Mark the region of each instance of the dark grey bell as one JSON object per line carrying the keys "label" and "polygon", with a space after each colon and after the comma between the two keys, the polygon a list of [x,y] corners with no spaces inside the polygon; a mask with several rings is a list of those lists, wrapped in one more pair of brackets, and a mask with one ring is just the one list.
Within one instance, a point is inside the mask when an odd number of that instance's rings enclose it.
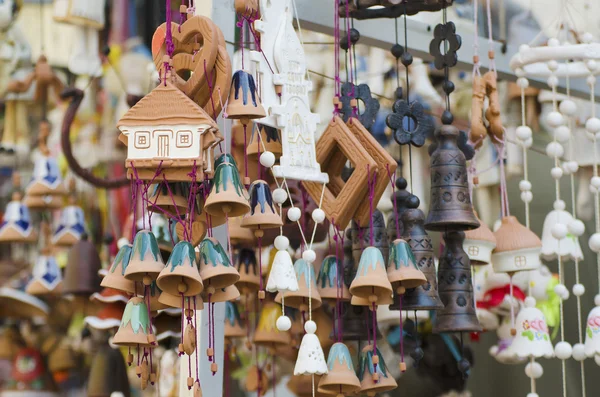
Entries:
{"label": "dark grey bell", "polygon": [[383,215],[379,210],[375,210],[372,215],[370,225],[360,226],[353,220],[352,223],[352,253],[355,271],[358,266],[362,252],[367,247],[372,246],[380,249],[385,263],[387,264],[389,248],[388,236]]}

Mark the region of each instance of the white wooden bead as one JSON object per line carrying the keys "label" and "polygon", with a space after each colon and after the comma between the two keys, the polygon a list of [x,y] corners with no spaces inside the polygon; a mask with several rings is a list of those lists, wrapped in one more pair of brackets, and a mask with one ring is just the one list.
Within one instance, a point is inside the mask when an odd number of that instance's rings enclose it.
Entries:
{"label": "white wooden bead", "polygon": [[286,236],[280,235],[276,237],[274,241],[274,245],[277,250],[287,250],[289,246],[289,240]]}
{"label": "white wooden bead", "polygon": [[517,83],[518,87],[525,89],[529,87],[529,82],[527,78],[523,77],[519,77],[517,80]]}
{"label": "white wooden bead", "polygon": [[551,176],[556,180],[560,179],[563,175],[563,169],[560,167],[553,167],[551,170]]}
{"label": "white wooden bead", "polygon": [[260,161],[261,165],[267,168],[271,168],[275,163],[275,156],[272,152],[268,151],[264,151],[260,156]]}
{"label": "white wooden bead", "polygon": [[557,127],[554,131],[554,138],[560,143],[565,143],[569,141],[571,135],[570,128],[565,125],[564,125]]}
{"label": "white wooden bead", "polygon": [[555,351],[556,357],[562,360],[565,360],[571,357],[572,353],[572,349],[571,345],[567,342],[566,341],[562,341],[558,343],[557,343],[555,347]]}
{"label": "white wooden bead", "polygon": [[600,233],[595,233],[590,236],[588,242],[589,247],[593,252],[598,253],[600,252]]}
{"label": "white wooden bead", "polygon": [[273,192],[273,201],[278,204],[283,204],[287,199],[287,192],[282,188],[276,188]]}
{"label": "white wooden bead", "polygon": [[592,117],[587,120],[585,125],[586,131],[592,134],[596,134],[596,133],[600,132],[600,119],[596,117]]}
{"label": "white wooden bead", "polygon": [[546,120],[549,126],[553,128],[559,127],[560,126],[564,124],[564,119],[563,115],[559,112],[555,111],[551,111],[546,117]]}
{"label": "white wooden bead", "polygon": [[587,357],[585,351],[585,345],[581,343],[576,343],[578,344],[573,345],[572,354],[572,356],[575,360],[580,362],[585,360]]}
{"label": "white wooden bead", "polygon": [[577,111],[577,107],[576,103],[572,100],[571,99],[568,99],[564,100],[560,103],[559,108],[560,112],[564,114],[566,116],[573,116],[575,115]]}
{"label": "white wooden bead", "polygon": [[543,369],[541,365],[537,362],[533,361],[535,362],[531,362],[526,365],[525,370],[526,375],[530,378],[539,379],[543,374]]}
{"label": "white wooden bead", "polygon": [[547,82],[548,86],[552,88],[557,86],[559,82],[558,77],[554,75],[552,75],[548,77]]}
{"label": "white wooden bead", "polygon": [[318,208],[312,211],[312,218],[315,223],[322,223],[325,219],[325,213],[322,209]]}
{"label": "white wooden bead", "polygon": [[572,288],[572,291],[575,296],[579,297],[585,294],[585,287],[584,285],[579,283],[580,284],[574,284]]}
{"label": "white wooden bead", "polygon": [[561,211],[565,210],[566,206],[566,203],[562,200],[555,200],[553,203],[553,209],[557,211]]}
{"label": "white wooden bead", "polygon": [[522,201],[525,203],[530,203],[533,199],[533,193],[530,191],[523,191],[520,196]]}
{"label": "white wooden bead", "polygon": [[293,222],[295,222],[299,220],[301,216],[301,212],[300,208],[296,207],[294,207],[289,209],[288,210],[287,215],[289,220]]}
{"label": "white wooden bead", "polygon": [[307,262],[310,264],[314,263],[314,262],[316,259],[316,255],[315,251],[311,249],[306,249],[302,254],[302,258]]}
{"label": "white wooden bead", "polygon": [[564,153],[564,149],[562,145],[560,143],[556,142],[551,142],[547,145],[546,150],[546,152],[548,156],[553,158],[558,157],[562,157]]}
{"label": "white wooden bead", "polygon": [[305,323],[304,328],[307,334],[313,334],[315,333],[317,329],[317,325],[314,321],[310,320]]}
{"label": "white wooden bead", "polygon": [[519,187],[521,191],[529,191],[532,189],[532,185],[530,181],[526,180],[522,180],[519,184]]}
{"label": "white wooden bead", "polygon": [[531,138],[532,136],[532,131],[530,127],[526,126],[520,126],[516,128],[516,134],[517,138],[523,141],[524,141]]}

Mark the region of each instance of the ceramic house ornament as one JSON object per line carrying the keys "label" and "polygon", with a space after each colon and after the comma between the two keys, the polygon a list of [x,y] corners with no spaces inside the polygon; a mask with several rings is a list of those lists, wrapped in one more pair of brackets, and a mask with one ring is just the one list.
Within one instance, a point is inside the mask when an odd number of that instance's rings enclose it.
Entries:
{"label": "ceramic house ornament", "polygon": [[384,305],[383,301],[389,301],[393,293],[392,285],[388,279],[384,260],[380,250],[375,247],[367,247],[363,252],[361,256],[356,275],[350,286],[350,292],[354,297],[366,299],[373,304],[380,302]]}
{"label": "ceramic house ornament", "polygon": [[330,349],[327,361],[328,373],[321,378],[318,387],[320,392],[346,394],[352,394],[360,390],[360,382],[355,372],[351,355],[349,349],[344,343],[339,342],[332,345]]}
{"label": "ceramic house ornament", "polygon": [[520,310],[515,321],[517,333],[511,345],[508,350],[509,354],[518,357],[533,357],[537,358],[542,357],[549,358],[554,357],[554,351],[548,330],[546,319],[542,312],[535,307],[535,299],[529,296],[525,302],[525,307]]}
{"label": "ceramic house ornament", "polygon": [[117,126],[121,132],[119,139],[127,146],[127,155],[126,166],[130,178],[134,177],[134,167],[138,177],[143,180],[152,180],[159,165],[167,180],[187,182],[189,178],[188,173],[196,166],[198,171],[197,180],[203,179],[203,170],[212,168],[212,161],[206,161],[212,158],[212,149],[220,140],[204,139],[211,134],[218,134],[218,126],[210,116],[192,100],[170,82],[168,77],[165,82],[160,84],[134,106],[122,117]]}
{"label": "ceramic house ornament", "polygon": [[21,197],[19,193],[13,193],[12,200],[7,205],[2,221],[0,224],[0,242],[12,242],[17,243],[32,242],[37,240],[37,233],[33,227],[29,211],[27,207],[20,201]]}
{"label": "ceramic house ornament", "polygon": [[294,370],[294,375],[322,375],[328,373],[328,368],[321,345],[318,337],[315,333],[317,329],[317,325],[314,321],[310,320],[306,322],[304,327],[306,332],[303,337],[299,350]]}
{"label": "ceramic house ornament", "polygon": [[156,238],[152,232],[148,230],[142,230],[136,233],[132,247],[130,259],[125,272],[125,277],[130,280],[144,283],[144,285],[148,285],[157,278],[165,266],[160,252]]}
{"label": "ceramic house ornament", "polygon": [[159,275],[156,281],[158,286],[162,291],[172,295],[195,296],[201,293],[203,289],[202,281],[196,261],[196,256],[194,248],[189,242],[181,241],[175,245],[166,265]]}
{"label": "ceramic house ornament", "polygon": [[150,339],[152,335],[152,327],[147,306],[143,299],[139,297],[133,297],[127,304],[122,317],[119,329],[115,335],[113,341],[114,345],[136,347],[139,345],[147,347],[151,346]]}
{"label": "ceramic house ornament", "polygon": [[[350,293],[343,279],[343,268],[338,265],[338,261],[335,255],[328,255],[323,259],[317,280],[317,285],[318,291],[322,299],[326,300],[335,301],[339,299],[343,301],[349,301],[351,297]],[[338,280],[338,272],[342,275]],[[341,293],[337,288],[341,289]]]}
{"label": "ceramic house ornament", "polygon": [[578,236],[568,232],[564,238],[559,239],[555,238],[552,229],[558,225],[562,225],[568,227],[570,223],[575,222],[573,216],[568,212],[564,210],[564,201],[560,200],[555,203],[555,208],[546,216],[543,227],[542,238],[541,237],[542,245],[540,256],[543,260],[550,261],[555,260],[559,254],[563,261],[583,260],[583,254],[579,242]]}
{"label": "ceramic house ornament", "polygon": [[[297,291],[291,291],[281,292],[276,296],[275,300],[278,304],[282,302],[282,294],[284,294],[285,305],[301,310],[306,313],[309,309],[309,299],[311,300],[312,310],[318,309],[321,305],[322,301],[317,288],[316,278],[314,268],[310,263],[303,259],[298,259],[294,264],[294,271],[299,287]],[[309,284],[311,289],[309,295]]]}
{"label": "ceramic house ornament", "polygon": [[485,223],[478,218],[477,213],[475,214],[481,226],[476,229],[465,232],[465,238],[463,246],[464,251],[469,255],[471,265],[485,265],[491,263],[492,252],[496,246],[496,238],[494,234]]}
{"label": "ceramic house ornament", "polygon": [[276,326],[277,319],[282,316],[282,310],[280,306],[272,302],[267,302],[262,307],[259,318],[257,327],[254,334],[254,343],[258,345],[270,347],[275,347],[278,345],[285,345],[290,343],[290,333],[279,331]]}
{"label": "ceramic house ornament", "polygon": [[600,355],[600,306],[595,306],[590,312],[588,316],[585,328],[585,342],[584,347],[586,356],[591,357]]}
{"label": "ceramic house ornament", "polygon": [[417,266],[415,257],[408,243],[404,240],[400,239],[395,239],[391,245],[389,253],[389,259],[387,269],[388,278],[397,294],[403,294],[408,289],[420,286],[426,283],[427,279],[421,270]]}
{"label": "ceramic house ornament", "polygon": [[107,288],[112,288],[132,294],[135,292],[135,288],[134,281],[125,278],[126,269],[129,264],[131,255],[132,248],[132,244],[126,244],[121,246],[108,272],[101,282],[101,286]]}
{"label": "ceramic house ornament", "polygon": [[520,224],[514,216],[503,217],[501,227],[494,233],[496,238],[497,244],[492,256],[492,262],[495,272],[516,272],[526,270],[533,270],[540,266],[539,256],[542,246],[541,240],[530,230]]}
{"label": "ceramic house ornament", "polygon": [[34,276],[27,286],[26,290],[27,294],[36,295],[60,294],[62,286],[62,275],[55,257],[48,252],[39,256],[34,266],[32,274]]}
{"label": "ceramic house ornament", "polygon": [[215,292],[210,290],[223,289],[233,285],[239,280],[240,276],[235,267],[231,264],[230,260],[222,246],[215,238],[210,237],[204,239],[199,246],[200,266],[200,275],[204,283],[205,292],[211,293]]}
{"label": "ceramic house ornament", "polygon": [[[359,357],[359,363],[358,374],[361,384],[360,392],[370,397],[396,388],[397,384],[393,376],[389,373],[383,357],[377,348],[374,353],[374,349],[372,345],[367,345],[362,350]],[[374,360],[376,356],[378,360]]]}
{"label": "ceramic house ornament", "polygon": [[244,215],[251,209],[247,199],[248,193],[241,182],[238,170],[234,162],[225,161],[216,166],[213,181],[212,188],[204,204],[204,208],[208,214],[219,216],[227,216],[236,217]]}
{"label": "ceramic house ornament", "polygon": [[69,247],[73,245],[82,238],[82,236],[86,233],[84,213],[80,206],[72,205],[68,205],[62,209],[58,225],[55,230],[52,236],[52,244],[58,246],[64,246]]}

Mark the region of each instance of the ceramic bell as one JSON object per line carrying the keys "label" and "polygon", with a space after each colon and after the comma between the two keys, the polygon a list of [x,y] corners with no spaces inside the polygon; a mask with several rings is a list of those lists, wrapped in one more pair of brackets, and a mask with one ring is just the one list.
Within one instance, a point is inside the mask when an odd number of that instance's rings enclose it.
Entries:
{"label": "ceramic bell", "polygon": [[188,211],[188,206],[189,184],[184,182],[164,183],[154,184],[149,196],[147,210],[154,212],[160,212],[156,207],[162,209],[174,217],[179,216],[183,217]]}
{"label": "ceramic bell", "polygon": [[279,227],[283,224],[280,216],[275,209],[270,188],[268,184],[263,180],[255,180],[250,187],[250,212],[245,214],[242,220],[241,226],[246,228],[255,229],[266,229]]}
{"label": "ceramic bell", "polygon": [[248,159],[252,161],[257,161],[261,153],[268,151],[274,154],[277,159],[282,155],[282,145],[279,130],[271,126],[256,123],[252,129],[252,133],[246,150],[247,152]]}
{"label": "ceramic bell", "polygon": [[189,302],[191,308],[193,305],[193,299],[195,299],[196,309],[198,310],[202,310],[204,306],[204,301],[202,295],[197,295],[193,297],[186,297],[182,300],[181,295],[173,295],[163,291],[160,291],[156,301],[163,307],[159,309],[159,306],[154,301],[154,296],[152,296],[151,303],[151,312],[153,308],[154,309],[161,310],[167,308],[182,309],[186,309]]}
{"label": "ceramic bell", "polygon": [[245,294],[258,291],[260,286],[260,278],[258,266],[256,258],[256,254],[254,250],[246,248],[241,248],[234,254],[234,258],[239,275],[240,273],[240,278],[235,286]]}
{"label": "ceramic bell", "polygon": [[57,195],[61,196],[67,194],[62,180],[59,166],[57,161],[55,158],[46,156],[40,156],[35,163],[32,178],[25,191],[26,196],[48,196]]}
{"label": "ceramic bell", "polygon": [[130,387],[127,375],[127,367],[123,356],[119,350],[111,348],[109,345],[101,345],[94,356],[91,364],[87,386],[87,397],[110,397],[119,392],[124,396],[130,395]]}
{"label": "ceramic bell", "polygon": [[70,205],[62,209],[58,225],[52,237],[52,244],[58,246],[64,246],[69,247],[79,241],[86,232],[85,227],[85,220],[83,211],[80,206]]}
{"label": "ceramic bell", "polygon": [[584,347],[586,356],[589,357],[600,355],[600,306],[595,306],[590,312],[588,316],[585,328],[585,342]]}
{"label": "ceramic bell", "polygon": [[127,304],[123,314],[119,328],[113,339],[114,345],[136,347],[139,345],[147,347],[151,346],[152,331],[152,327],[149,315],[149,311],[147,306],[143,299],[139,297],[133,297]]}
{"label": "ceramic bell", "polygon": [[290,254],[287,250],[277,250],[271,266],[266,287],[266,290],[270,292],[297,292],[299,289],[299,285]]}
{"label": "ceramic bell", "polygon": [[[374,395],[395,389],[398,386],[395,380],[389,372],[383,358],[378,348],[374,354],[372,345],[367,345],[362,350],[359,357],[359,371],[358,376],[361,383],[360,393],[365,394],[370,397]],[[377,359],[373,360],[376,355]],[[374,361],[378,361],[377,365]]]}
{"label": "ceramic bell", "polygon": [[318,336],[316,335],[317,327],[316,323],[314,321],[310,320],[305,323],[304,327],[306,332],[302,338],[302,341],[299,349],[293,374],[296,375],[322,375],[328,373],[328,368]]}
{"label": "ceramic bell", "polygon": [[46,252],[46,253],[39,256],[33,269],[33,277],[27,286],[26,290],[27,294],[36,295],[60,294],[62,287],[62,275],[55,257]]}
{"label": "ceramic bell", "polygon": [[535,307],[535,298],[529,297],[525,301],[525,306],[519,312],[515,321],[517,333],[508,351],[509,355],[520,357],[533,357],[537,358],[542,357],[549,358],[554,357],[554,349],[552,345],[545,317],[541,311]]}
{"label": "ceramic bell", "polygon": [[248,246],[252,247],[255,243],[255,237],[251,230],[248,229],[241,226],[242,217],[228,217],[228,224],[229,236],[232,246],[242,246],[246,247]]}
{"label": "ceramic bell", "polygon": [[430,209],[425,225],[426,230],[443,232],[452,230],[463,231],[479,228],[479,222],[475,216],[470,198],[468,182],[468,175],[465,156],[458,146],[459,129],[452,125],[444,125],[436,130],[437,143],[430,160],[431,168],[431,192]]}
{"label": "ceramic bell", "polygon": [[311,287],[311,300],[312,310],[318,309],[322,303],[317,287],[316,278],[313,266],[303,259],[298,259],[294,264],[294,271],[299,287],[297,291],[280,292],[275,298],[275,302],[282,303],[282,294],[283,294],[285,305],[298,309],[305,312],[309,311],[309,283]]}
{"label": "ceramic bell", "polygon": [[233,76],[228,103],[225,111],[227,118],[234,119],[239,119],[246,125],[250,119],[256,119],[265,117],[266,113],[260,101],[258,94],[256,85],[253,77],[249,72],[242,70],[238,70]]}
{"label": "ceramic bell", "polygon": [[210,214],[216,216],[225,216],[236,217],[244,215],[249,211],[250,207],[247,199],[248,195],[245,188],[241,182],[238,170],[234,162],[225,161],[220,163],[216,168],[212,182],[212,188],[204,204],[204,209]]}
{"label": "ceramic bell", "polygon": [[213,303],[231,301],[236,301],[240,296],[240,292],[235,285],[231,285],[224,288],[220,288],[216,289],[214,293],[210,294],[205,290],[202,295],[204,300],[208,302]]}
{"label": "ceramic bell", "polygon": [[159,288],[164,292],[174,295],[195,296],[201,293],[203,289],[203,285],[196,262],[196,257],[194,248],[189,242],[181,241],[175,245],[166,265],[160,273],[156,281]]}
{"label": "ceramic bell", "polygon": [[489,350],[490,355],[496,359],[499,362],[503,364],[519,364],[524,362],[526,358],[515,356],[510,354],[509,349],[515,337],[511,333],[512,326],[511,325],[510,317],[504,317],[501,325],[497,328],[496,332],[498,339],[497,344],[492,346]]}
{"label": "ceramic bell", "polygon": [[125,272],[125,277],[130,280],[144,283],[144,285],[148,285],[159,276],[160,273],[165,267],[159,248],[155,235],[150,230],[140,230],[135,236],[131,253],[130,260]]}
{"label": "ceramic bell", "polygon": [[236,304],[232,302],[225,302],[225,319],[224,334],[225,338],[242,338],[246,337],[248,333],[244,326],[246,326],[242,321],[238,308]]}
{"label": "ceramic bell", "polygon": [[378,248],[383,256],[384,264],[384,268],[387,262],[389,250],[389,243],[387,236],[384,216],[379,210],[375,210],[371,218],[370,223],[366,226],[359,226],[357,222],[353,221],[352,224],[351,234],[352,242],[352,254],[355,266],[355,268],[359,265],[363,251],[366,247],[371,246]]}
{"label": "ceramic bell", "polygon": [[84,323],[88,326],[97,330],[108,330],[119,327],[121,323],[121,319],[123,316],[125,306],[122,302],[106,303],[103,308],[94,315],[84,317]]}
{"label": "ceramic bell", "polygon": [[476,229],[470,230],[465,232],[465,238],[463,248],[465,252],[469,255],[471,265],[485,265],[491,263],[492,252],[496,246],[496,238],[494,234],[485,223],[478,218],[477,213],[474,213],[481,226]]}
{"label": "ceramic bell", "polygon": [[214,237],[208,237],[203,240],[199,246],[200,266],[200,275],[204,283],[206,293],[211,293],[211,289],[222,289],[234,284],[239,280],[240,276],[236,268],[231,265],[229,257],[219,242]]}
{"label": "ceramic bell", "polygon": [[[335,301],[339,298],[343,301],[349,301],[351,297],[349,290],[343,280],[343,268],[339,266],[335,255],[327,255],[323,261],[317,279],[317,287],[320,295],[323,300]],[[338,271],[342,275],[338,283]]]}
{"label": "ceramic bell", "polygon": [[568,231],[565,236],[559,240],[553,234],[553,229],[557,225],[561,225],[568,228],[575,220],[571,214],[564,210],[566,204],[561,200],[557,200],[554,204],[554,210],[547,215],[544,222],[541,241],[542,245],[540,256],[543,260],[548,261],[555,260],[559,254],[563,261],[568,261],[583,260],[583,255],[578,238],[579,237]]}
{"label": "ceramic bell", "polygon": [[132,294],[135,292],[135,288],[134,281],[125,278],[125,273],[130,261],[132,246],[131,244],[124,244],[119,250],[108,273],[103,278],[100,285],[103,287],[112,288]]}
{"label": "ceramic bell", "polygon": [[100,258],[97,250],[93,243],[87,240],[86,235],[80,241],[73,245],[68,254],[68,258],[63,285],[63,294],[73,294],[90,295],[100,290],[100,285],[101,281],[98,272],[102,267]]}
{"label": "ceramic bell", "polygon": [[263,305],[259,318],[257,327],[254,334],[254,338],[253,342],[257,345],[271,347],[275,347],[278,345],[286,345],[290,343],[290,336],[289,332],[283,332],[278,330],[276,326],[277,319],[282,315],[281,306],[269,301]]}
{"label": "ceramic bell", "polygon": [[331,347],[327,361],[328,373],[322,376],[318,386],[320,392],[335,394],[347,394],[351,395],[360,390],[361,384],[355,372],[351,354],[346,345],[338,342]]}
{"label": "ceramic bell", "polygon": [[0,224],[0,242],[10,242],[17,243],[32,242],[37,240],[38,235],[32,225],[28,208],[23,204],[21,202],[21,197],[19,193],[13,193],[12,200],[7,205],[2,221]]}
{"label": "ceramic bell", "polygon": [[438,273],[438,281],[439,295],[445,307],[437,312],[433,328],[433,333],[450,332],[478,332],[482,330],[477,318],[471,276],[471,269],[468,255],[463,251],[464,232],[444,232],[445,249],[440,258]]}
{"label": "ceramic bell", "polygon": [[[391,199],[393,206],[390,214],[387,219],[387,225],[388,241],[393,241],[402,236],[404,228],[402,221],[402,215],[407,208],[407,202],[413,195],[406,190],[408,184],[405,178],[400,177],[395,180],[396,189]],[[398,227],[396,227],[396,222],[398,223]],[[400,235],[397,235],[399,231]]]}
{"label": "ceramic bell", "polygon": [[503,217],[501,226],[495,233],[497,244],[492,256],[492,262],[495,272],[506,273],[537,269],[540,264],[539,258],[542,245],[540,239],[529,229],[519,223],[516,217],[513,216]]}
{"label": "ceramic bell", "polygon": [[391,245],[387,270],[388,278],[394,290],[399,294],[404,294],[407,289],[415,288],[427,283],[427,279],[421,270],[417,266],[415,257],[408,243],[402,239],[395,239]]}
{"label": "ceramic bell", "polygon": [[351,294],[356,297],[366,299],[372,304],[378,303],[387,304],[383,302],[390,300],[393,293],[392,286],[387,277],[384,260],[380,250],[374,247],[366,247],[361,256],[356,275],[351,284],[349,289]]}

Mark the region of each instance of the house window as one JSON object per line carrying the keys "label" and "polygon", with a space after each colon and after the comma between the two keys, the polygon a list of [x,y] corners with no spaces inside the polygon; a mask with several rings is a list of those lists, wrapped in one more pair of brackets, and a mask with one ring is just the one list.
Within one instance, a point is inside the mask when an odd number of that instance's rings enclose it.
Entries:
{"label": "house window", "polygon": [[468,250],[468,254],[471,256],[474,256],[479,255],[479,247],[475,246],[469,246]]}
{"label": "house window", "polygon": [[515,265],[517,268],[521,268],[525,266],[527,261],[525,256],[516,256],[514,262],[515,260]]}
{"label": "house window", "polygon": [[150,133],[147,131],[137,131],[135,134],[134,144],[135,148],[140,149],[145,149],[150,147]]}
{"label": "house window", "polygon": [[193,140],[193,136],[191,131],[187,130],[182,130],[184,131],[179,131],[177,132],[176,145],[178,148],[186,148],[192,146]]}

